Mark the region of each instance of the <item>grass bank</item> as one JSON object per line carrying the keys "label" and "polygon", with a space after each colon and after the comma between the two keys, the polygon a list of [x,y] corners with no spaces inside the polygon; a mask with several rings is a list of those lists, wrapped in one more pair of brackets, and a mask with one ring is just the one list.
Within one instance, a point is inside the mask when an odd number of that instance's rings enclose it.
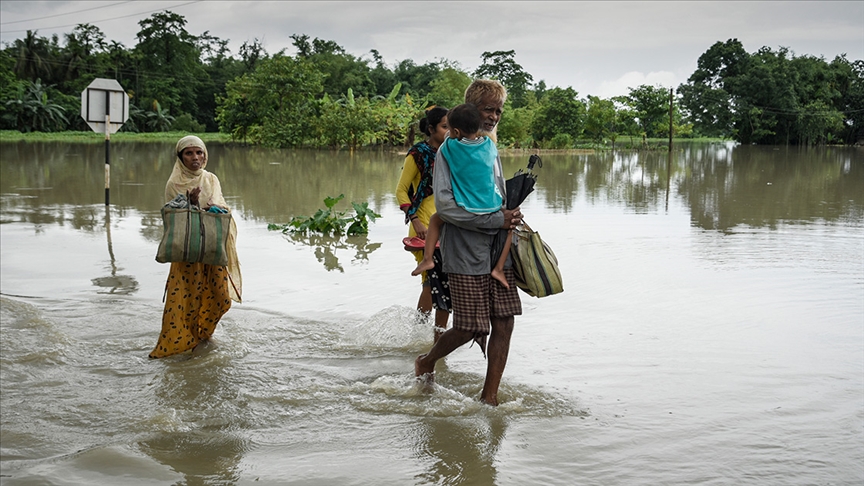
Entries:
{"label": "grass bank", "polygon": [[[32,132],[26,133],[5,130],[0,132],[0,142],[63,142],[104,143],[104,135],[89,131],[41,132]],[[579,140],[574,147],[566,149],[500,148],[501,153],[516,155],[522,154],[547,153],[586,154],[613,149],[611,144],[593,144],[589,141]],[[150,142],[173,143],[190,133],[184,132],[166,132],[144,133],[119,132],[111,135],[112,142]],[[615,145],[615,150],[666,150],[668,146],[668,139],[660,139],[648,138],[644,146],[640,138],[620,137]],[[230,135],[221,133],[195,133],[206,143],[214,142],[231,143]],[[673,138],[673,146],[682,143],[707,143],[728,142],[726,138]],[[408,147],[391,147],[398,153],[405,153]],[[359,150],[379,150],[383,147],[364,147]],[[335,150],[331,148],[322,148],[319,150]],[[382,148],[388,150],[387,146]]]}

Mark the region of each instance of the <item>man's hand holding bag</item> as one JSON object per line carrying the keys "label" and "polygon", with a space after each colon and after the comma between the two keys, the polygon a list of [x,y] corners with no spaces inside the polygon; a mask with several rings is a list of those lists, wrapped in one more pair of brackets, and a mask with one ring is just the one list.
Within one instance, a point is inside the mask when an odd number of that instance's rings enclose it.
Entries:
{"label": "man's hand holding bag", "polygon": [[521,225],[513,230],[514,239],[511,256],[517,286],[531,296],[542,297],[563,292],[563,283],[557,259],[550,247],[541,239],[539,234],[533,230],[523,221]]}

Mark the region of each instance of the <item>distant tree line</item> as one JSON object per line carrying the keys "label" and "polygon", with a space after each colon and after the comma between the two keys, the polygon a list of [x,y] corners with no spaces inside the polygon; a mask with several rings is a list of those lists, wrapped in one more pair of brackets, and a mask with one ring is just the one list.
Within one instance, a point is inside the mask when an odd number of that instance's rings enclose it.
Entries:
{"label": "distant tree line", "polygon": [[786,48],[763,48],[750,55],[737,39],[714,43],[699,59],[697,70],[673,92],[669,87],[643,85],[629,88],[629,95],[606,99],[595,96],[582,97],[571,87],[548,87],[543,80],[537,81],[515,61],[515,51],[483,52],[480,66],[471,73],[444,58],[420,65],[409,59],[388,65],[376,49],[358,58],[333,41],[296,34],[291,36],[297,54],[268,53],[257,38],[242,45],[236,57],[227,49],[228,42],[206,32],[197,36],[187,32],[185,17],[165,10],[140,21],[134,48],[108,40],[98,27],[81,23],[64,36],[41,37],[34,30],[0,49],[0,129],[30,131],[89,130],[80,116],[80,93],[97,77],[117,79],[130,96],[130,118],[123,131],[152,132],[174,130],[194,132],[222,131],[241,141],[277,147],[352,147],[405,145],[418,136],[415,123],[425,107],[432,105],[451,107],[461,103],[465,89],[475,77],[499,79],[510,92],[499,128],[499,145],[515,147],[568,148],[577,144],[614,145],[619,138],[637,141],[669,135],[670,102],[675,137],[725,137],[745,143],[809,145],[856,142],[864,139],[864,60],[849,61],[843,53],[829,62],[822,58],[795,55]]}

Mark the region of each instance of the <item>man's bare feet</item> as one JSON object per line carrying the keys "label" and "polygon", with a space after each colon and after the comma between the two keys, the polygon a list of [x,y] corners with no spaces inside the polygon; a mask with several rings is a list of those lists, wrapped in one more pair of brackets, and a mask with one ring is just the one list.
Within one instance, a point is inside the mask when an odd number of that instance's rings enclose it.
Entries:
{"label": "man's bare feet", "polygon": [[509,289],[510,287],[503,270],[493,269],[490,274],[491,277],[501,283],[505,288]]}
{"label": "man's bare feet", "polygon": [[415,361],[415,375],[418,380],[426,383],[430,383],[434,382],[434,363],[430,365],[423,360],[427,357],[426,353],[417,357]]}
{"label": "man's bare feet", "polygon": [[481,396],[480,402],[490,406],[496,407],[499,405],[497,399],[497,395],[496,397],[486,398],[482,398]]}
{"label": "man's bare feet", "polygon": [[422,272],[430,270],[434,268],[434,261],[431,259],[427,260],[424,258],[411,273],[412,277],[421,274]]}

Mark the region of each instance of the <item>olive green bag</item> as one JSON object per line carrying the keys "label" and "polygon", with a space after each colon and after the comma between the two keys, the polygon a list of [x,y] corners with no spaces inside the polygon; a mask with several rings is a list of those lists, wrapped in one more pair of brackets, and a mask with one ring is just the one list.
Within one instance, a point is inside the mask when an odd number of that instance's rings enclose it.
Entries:
{"label": "olive green bag", "polygon": [[557,259],[550,247],[543,241],[538,233],[534,231],[523,221],[522,225],[513,230],[514,239],[510,254],[515,275],[517,286],[528,294],[539,298],[563,292],[563,283]]}
{"label": "olive green bag", "polygon": [[180,209],[166,206],[161,209],[164,232],[156,256],[156,261],[161,263],[176,262],[203,263],[213,265],[224,266],[228,264],[226,245],[232,220],[231,213],[216,213],[192,209]]}

